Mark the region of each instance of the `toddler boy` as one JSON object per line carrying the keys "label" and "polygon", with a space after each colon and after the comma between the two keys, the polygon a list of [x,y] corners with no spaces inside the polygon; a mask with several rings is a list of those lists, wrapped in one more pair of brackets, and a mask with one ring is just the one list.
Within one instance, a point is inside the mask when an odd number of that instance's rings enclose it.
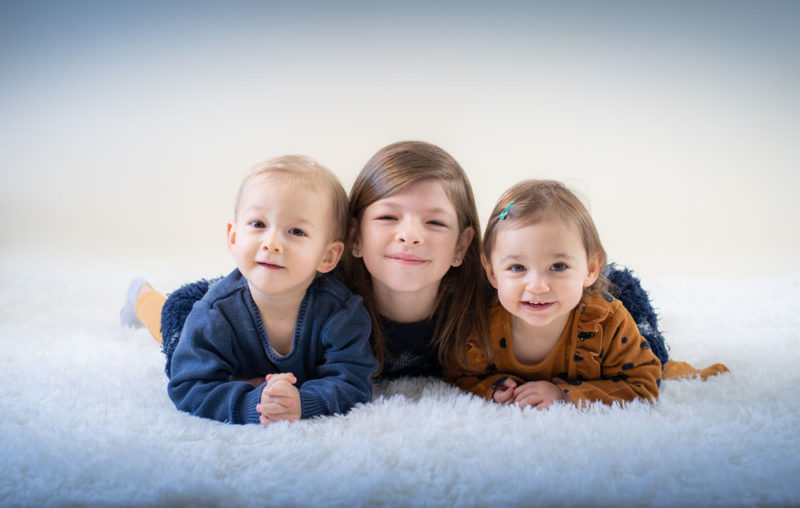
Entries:
{"label": "toddler boy", "polygon": [[340,260],[347,223],[347,198],[341,183],[331,172],[305,156],[283,156],[264,162],[243,180],[236,199],[234,219],[227,224],[227,245],[236,262],[236,270],[211,286],[205,296],[193,306],[168,365],[168,393],[177,408],[195,415],[235,424],[254,423],[268,425],[272,422],[347,412],[354,404],[371,400],[371,378],[378,366],[369,344],[370,320],[361,300],[330,274]]}

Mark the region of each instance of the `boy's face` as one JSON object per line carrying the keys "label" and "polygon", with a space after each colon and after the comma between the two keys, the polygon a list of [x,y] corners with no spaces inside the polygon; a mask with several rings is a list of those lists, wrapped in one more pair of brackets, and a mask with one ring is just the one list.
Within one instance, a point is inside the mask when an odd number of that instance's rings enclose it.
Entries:
{"label": "boy's face", "polygon": [[301,298],[318,271],[324,273],[334,269],[343,251],[343,242],[332,240],[331,200],[327,193],[306,185],[292,182],[291,178],[284,175],[260,175],[248,182],[240,197],[235,221],[228,223],[227,243],[239,269],[247,280],[254,299],[259,302],[266,298]]}

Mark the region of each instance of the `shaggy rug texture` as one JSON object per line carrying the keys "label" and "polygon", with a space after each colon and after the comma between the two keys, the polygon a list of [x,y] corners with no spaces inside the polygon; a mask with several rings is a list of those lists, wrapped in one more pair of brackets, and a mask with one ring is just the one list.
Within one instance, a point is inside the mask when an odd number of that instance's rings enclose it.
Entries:
{"label": "shaggy rug texture", "polygon": [[[0,277],[0,506],[94,505],[301,506],[777,506],[800,505],[800,383],[798,333],[800,326],[800,275],[766,279],[708,280],[683,279],[643,280],[660,313],[671,356],[701,366],[721,361],[731,372],[707,380],[664,381],[658,403],[578,410],[564,405],[542,412],[490,404],[434,379],[404,379],[377,386],[374,400],[345,415],[271,426],[231,426],[177,412],[167,396],[163,356],[146,331],[120,328],[117,315],[132,273],[109,266],[24,266],[24,260],[5,258]],[[189,280],[218,274],[177,273],[150,279],[167,291]]]}

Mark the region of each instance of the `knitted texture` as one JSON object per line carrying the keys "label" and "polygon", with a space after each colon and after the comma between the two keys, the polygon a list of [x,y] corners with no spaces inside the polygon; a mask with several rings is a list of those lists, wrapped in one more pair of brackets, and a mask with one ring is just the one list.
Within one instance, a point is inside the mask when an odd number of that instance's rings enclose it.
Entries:
{"label": "knitted texture", "polygon": [[653,352],[661,362],[663,368],[669,359],[668,352],[668,347],[662,334],[658,329],[658,316],[652,305],[648,293],[642,288],[640,280],[629,269],[611,264],[606,268],[604,274],[612,284],[611,292],[619,299],[634,319],[641,334],[648,342]]}
{"label": "knitted texture", "polygon": [[185,322],[195,303],[202,299],[212,285],[223,278],[219,277],[211,280],[202,279],[198,281],[186,284],[168,296],[161,313],[162,350],[166,357],[165,373],[170,377],[170,365],[172,356],[177,345]]}

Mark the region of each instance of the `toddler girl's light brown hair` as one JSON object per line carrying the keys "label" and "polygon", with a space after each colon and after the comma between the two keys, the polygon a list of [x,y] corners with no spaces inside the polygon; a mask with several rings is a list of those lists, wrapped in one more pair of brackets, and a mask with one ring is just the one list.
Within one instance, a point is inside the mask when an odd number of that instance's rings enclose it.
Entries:
{"label": "toddler girl's light brown hair", "polygon": [[600,275],[595,282],[584,290],[587,294],[600,290],[608,290],[611,284],[602,274],[607,264],[607,256],[594,223],[588,211],[579,198],[561,182],[552,180],[525,180],[508,189],[498,200],[488,221],[483,243],[483,256],[490,261],[498,232],[503,229],[524,227],[548,220],[557,220],[566,225],[575,226],[582,240],[588,261],[596,256],[600,264]]}

